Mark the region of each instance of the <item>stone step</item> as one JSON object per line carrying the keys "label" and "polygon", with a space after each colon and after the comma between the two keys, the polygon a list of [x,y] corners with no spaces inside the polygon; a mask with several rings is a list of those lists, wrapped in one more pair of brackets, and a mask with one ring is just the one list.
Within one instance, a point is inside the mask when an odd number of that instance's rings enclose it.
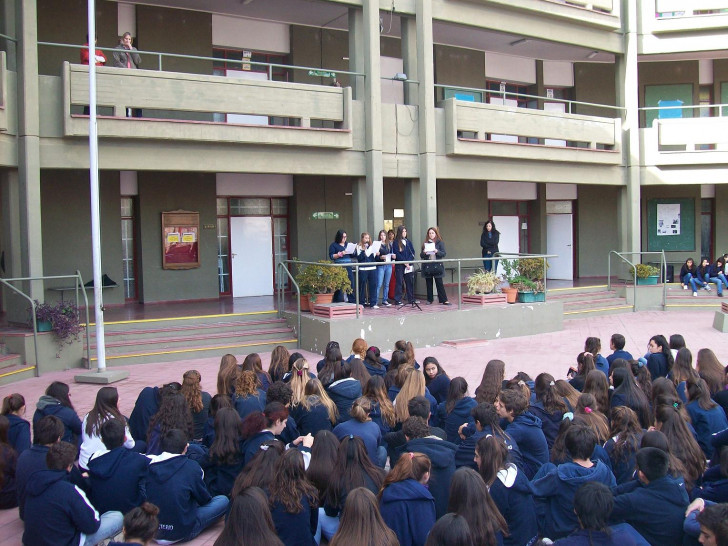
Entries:
{"label": "stone step", "polygon": [[29,366],[24,364],[14,364],[16,365],[0,369],[0,386],[28,379],[35,377],[36,367],[32,365]]}
{"label": "stone step", "polygon": [[21,365],[23,361],[22,356],[18,354],[2,354],[0,357],[0,374],[6,369]]}
{"label": "stone step", "polygon": [[[178,337],[226,333],[241,333],[247,331],[286,327],[286,319],[275,318],[262,320],[227,321],[197,324],[178,324],[174,322],[160,323],[150,323],[150,327],[143,329],[139,328],[118,330],[104,328],[104,333],[106,341],[121,342],[132,340],[139,341],[146,339],[157,339],[167,337]],[[95,327],[90,327],[90,333],[93,344],[96,334]]]}
{"label": "stone step", "polygon": [[[277,311],[273,310],[261,311],[240,313],[220,314],[157,318],[148,319],[104,322],[105,331],[115,332],[116,331],[143,331],[155,328],[165,328],[191,326],[197,326],[208,324],[237,322],[244,323],[247,321],[266,320],[277,319]],[[94,330],[95,323],[90,323],[89,326]]]}

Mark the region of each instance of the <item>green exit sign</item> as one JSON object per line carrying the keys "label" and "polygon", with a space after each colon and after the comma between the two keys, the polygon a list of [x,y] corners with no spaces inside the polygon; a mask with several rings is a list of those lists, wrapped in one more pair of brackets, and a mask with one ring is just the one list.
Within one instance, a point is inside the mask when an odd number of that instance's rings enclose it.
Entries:
{"label": "green exit sign", "polygon": [[319,77],[332,78],[336,78],[336,73],[334,72],[322,70],[309,70],[308,73],[309,76]]}
{"label": "green exit sign", "polygon": [[340,219],[340,212],[329,212],[323,211],[321,212],[316,212],[312,213],[311,218],[314,220],[336,220]]}

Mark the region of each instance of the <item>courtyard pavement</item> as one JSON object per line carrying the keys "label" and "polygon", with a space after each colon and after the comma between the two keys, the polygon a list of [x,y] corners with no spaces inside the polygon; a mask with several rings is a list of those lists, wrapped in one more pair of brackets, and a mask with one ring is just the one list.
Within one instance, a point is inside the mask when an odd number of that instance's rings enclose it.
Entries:
{"label": "courtyard pavement", "polygon": [[[728,363],[728,336],[712,328],[714,313],[706,311],[645,311],[641,312],[565,320],[563,331],[530,336],[461,344],[456,348],[441,346],[415,348],[416,358],[420,363],[427,355],[436,357],[450,377],[462,376],[467,380],[472,394],[478,384],[486,363],[496,357],[506,363],[506,377],[512,377],[517,371],[523,371],[534,377],[542,371],[548,371],[557,378],[564,378],[569,366],[576,366],[576,355],[583,350],[585,337],[594,336],[602,339],[602,355],[610,355],[609,340],[613,333],[623,333],[627,341],[625,349],[636,356],[644,355],[650,336],[661,334],[668,338],[671,334],[682,333],[695,358],[699,348],[712,348],[721,362]],[[159,385],[173,380],[180,381],[185,370],[196,369],[201,373],[203,389],[214,394],[220,358],[201,359],[118,367],[130,371],[129,378],[113,385],[119,390],[120,408],[125,415],[129,415],[139,392],[144,386]],[[99,386],[73,383],[73,378],[79,369],[44,374],[40,377],[0,387],[0,398],[18,391],[27,401],[26,419],[32,420],[35,404],[49,383],[56,380],[70,383],[72,401],[81,419],[91,409]],[[24,526],[17,516],[17,509],[0,511],[0,546],[20,545]],[[212,545],[223,526],[220,522],[189,543],[195,546]],[[316,363],[322,356],[309,352],[301,351],[310,362]],[[345,357],[353,340],[339,339]],[[268,367],[271,353],[261,353],[264,369]],[[381,347],[384,356],[388,357],[391,351]],[[235,355],[241,363],[245,355]]]}

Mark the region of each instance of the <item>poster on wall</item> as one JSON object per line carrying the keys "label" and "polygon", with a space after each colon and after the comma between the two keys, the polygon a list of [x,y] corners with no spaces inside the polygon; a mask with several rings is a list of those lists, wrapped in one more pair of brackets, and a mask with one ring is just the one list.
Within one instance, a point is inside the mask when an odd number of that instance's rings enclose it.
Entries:
{"label": "poster on wall", "polygon": [[163,269],[190,269],[200,267],[198,242],[199,234],[199,212],[178,210],[171,212],[162,212],[163,247]]}
{"label": "poster on wall", "polygon": [[661,203],[657,205],[657,213],[656,217],[657,221],[657,236],[667,236],[680,235],[681,231],[680,218],[680,203]]}

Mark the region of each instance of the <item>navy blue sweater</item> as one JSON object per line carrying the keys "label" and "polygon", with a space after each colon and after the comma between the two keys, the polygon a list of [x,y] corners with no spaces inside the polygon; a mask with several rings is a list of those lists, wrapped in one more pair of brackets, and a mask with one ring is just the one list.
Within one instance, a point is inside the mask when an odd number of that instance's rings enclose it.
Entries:
{"label": "navy blue sweater", "polygon": [[332,424],[326,407],[322,403],[314,401],[319,398],[315,394],[311,401],[309,409],[307,409],[301,404],[291,408],[291,415],[295,421],[300,435],[304,435],[311,434],[313,437],[320,430],[332,431]]}
{"label": "navy blue sweater", "polygon": [[275,440],[274,434],[270,430],[265,430],[255,434],[244,441],[242,448],[244,461],[243,462],[244,465],[248,463],[258,452],[260,450],[260,446],[267,441]]}
{"label": "navy blue sweater", "polygon": [[279,502],[275,502],[271,507],[271,514],[276,531],[278,536],[285,546],[317,546],[314,537],[318,524],[318,509],[311,506],[307,497],[304,496],[301,500],[303,508],[301,512],[294,514],[287,512],[284,506]]}
{"label": "navy blue sweater", "polygon": [[646,366],[648,367],[653,381],[659,377],[666,377],[668,373],[668,364],[666,356],[661,352],[659,353],[653,353],[648,357]]}
{"label": "navy blue sweater", "polygon": [[13,414],[7,414],[6,416],[9,422],[8,442],[15,450],[18,455],[20,454],[31,446],[30,433],[30,426],[29,422]]}
{"label": "navy blue sweater", "polygon": [[413,439],[408,442],[405,447],[405,452],[422,453],[428,456],[431,462],[431,470],[428,488],[435,502],[436,517],[439,518],[447,513],[450,483],[456,469],[455,462],[455,454],[458,447],[454,444],[432,436],[423,438]]}
{"label": "navy blue sweater", "polygon": [[46,395],[42,395],[38,402],[36,410],[33,417],[33,424],[48,415],[53,415],[59,418],[63,422],[65,430],[61,440],[71,443],[78,447],[82,430],[82,423],[75,411],[72,409],[64,406],[56,399]]}
{"label": "navy blue sweater", "polygon": [[75,546],[79,544],[82,532],[86,535],[95,533],[100,525],[98,514],[83,492],[67,480],[68,474],[62,470],[40,470],[33,475],[27,486],[25,530],[23,537],[23,544],[37,546]]}
{"label": "navy blue sweater", "polygon": [[[459,444],[455,460],[457,468],[464,466],[472,468],[476,470],[478,469],[474,459],[477,443],[479,439],[489,434],[493,434],[492,428],[488,425],[480,431],[477,431],[467,436],[475,427],[463,429],[466,435],[466,439]],[[504,439],[509,451],[509,461],[522,469],[523,463],[522,456],[516,442],[507,435]]]}
{"label": "navy blue sweater", "polygon": [[490,494],[492,498],[508,525],[510,536],[503,538],[504,546],[522,546],[528,544],[530,540],[538,534],[538,528],[534,503],[528,480],[523,472],[513,464],[509,464],[507,468],[500,471],[490,488]]}
{"label": "navy blue sweater", "polygon": [[221,495],[230,496],[237,475],[242,471],[244,458],[242,453],[230,464],[226,464],[211,457],[208,452],[205,456],[200,464],[204,471],[204,482],[209,492],[212,496]]}
{"label": "navy blue sweater", "polygon": [[151,417],[156,414],[159,408],[160,398],[159,387],[144,387],[138,396],[133,410],[129,418],[128,423],[130,431],[134,439],[141,439],[146,438],[149,424]]}
{"label": "navy blue sweater", "polygon": [[437,422],[438,426],[446,431],[448,441],[458,445],[462,440],[458,434],[458,430],[461,425],[467,423],[469,424],[474,422],[470,412],[473,407],[477,406],[477,402],[472,397],[463,397],[455,403],[450,413],[447,413],[446,402],[439,403],[437,410]]}
{"label": "navy blue sweater", "polygon": [[379,366],[377,366],[373,363],[365,359],[363,363],[368,372],[373,376],[376,375],[383,377],[387,374],[387,366],[388,362],[385,364],[386,361],[381,361]]}
{"label": "navy blue sweater", "polygon": [[100,513],[115,510],[124,514],[133,508],[141,505],[146,500],[146,480],[150,459],[121,446],[98,456],[92,456],[88,463],[88,469],[90,489],[90,500]]}
{"label": "navy blue sweater", "polygon": [[424,546],[428,535],[436,520],[435,505],[433,497],[425,486],[412,479],[392,483],[384,489],[379,505],[382,517],[386,524],[395,532],[401,546]]}
{"label": "navy blue sweater", "polygon": [[436,400],[438,404],[442,403],[446,401],[451,380],[447,375],[443,373],[437,376],[428,382],[426,383],[429,391]]}
{"label": "navy blue sweater", "polygon": [[606,357],[606,359],[610,367],[614,360],[620,358],[626,360],[633,360],[632,354],[626,351],[622,350],[616,350],[611,354]]}
{"label": "navy blue sweater", "polygon": [[596,461],[591,468],[586,468],[573,462],[569,462],[556,466],[550,463],[543,465],[530,484],[537,503],[543,503],[545,510],[544,516],[539,522],[539,527],[542,534],[553,540],[567,536],[579,527],[573,504],[574,495],[579,487],[590,481],[602,483],[610,488],[616,486],[615,478],[608,467],[600,461]]}
{"label": "navy blue sweater", "polygon": [[515,418],[512,422],[508,424],[506,431],[511,438],[515,441],[519,448],[523,459],[523,468],[526,475],[530,480],[535,475],[543,464],[549,462],[549,451],[546,439],[541,428],[541,420],[529,412],[525,412]]}
{"label": "navy blue sweater", "polygon": [[353,378],[346,378],[334,382],[327,387],[326,390],[329,396],[335,403],[339,412],[338,423],[348,421],[351,417],[349,413],[354,401],[362,395],[361,383],[357,380]]}
{"label": "navy blue sweater", "polygon": [[617,484],[622,484],[632,479],[634,475],[636,466],[636,454],[638,450],[641,439],[641,435],[632,449],[624,451],[622,457],[618,459],[614,452],[615,442],[612,437],[605,443],[604,448],[608,455],[611,463],[613,473],[615,477]]}
{"label": "navy blue sweater", "polygon": [[713,456],[713,447],[711,441],[712,434],[719,432],[728,428],[728,422],[725,413],[721,407],[717,405],[709,410],[702,409],[697,400],[688,403],[686,407],[689,414],[696,434],[696,438],[706,457],[709,459]]}
{"label": "navy blue sweater", "polygon": [[623,484],[614,489],[614,507],[610,520],[615,523],[624,521],[630,524],[651,544],[656,544],[668,546],[682,546],[683,522],[685,518],[685,510],[688,504],[688,498],[687,494],[677,481],[667,475],[646,485],[636,480]]}
{"label": "navy blue sweater", "polygon": [[362,423],[354,419],[351,419],[336,426],[332,431],[340,441],[350,435],[361,438],[366,448],[368,456],[374,465],[378,465],[378,448],[382,442],[382,436],[379,426],[371,420]]}
{"label": "navy blue sweater", "polygon": [[210,502],[211,497],[203,481],[203,473],[199,464],[189,459],[184,455],[172,455],[164,452],[149,465],[147,485],[147,500],[159,507],[159,529],[155,539],[172,541],[185,539],[190,533],[195,524],[198,507]]}
{"label": "navy blue sweater", "polygon": [[559,539],[555,544],[559,546],[634,546],[635,542],[632,536],[628,533],[620,529],[614,531],[609,534],[601,531],[588,531],[583,529],[579,529],[565,538]]}
{"label": "navy blue sweater", "polygon": [[250,414],[257,411],[263,412],[266,404],[266,392],[258,388],[257,395],[241,396],[237,395],[233,395],[232,399],[234,407],[240,416],[241,420],[243,420]]}
{"label": "navy blue sweater", "polygon": [[558,433],[564,413],[559,411],[551,413],[546,410],[541,400],[536,400],[536,402],[532,403],[529,408],[529,412],[541,420],[542,430],[547,441],[550,450],[552,448]]}

